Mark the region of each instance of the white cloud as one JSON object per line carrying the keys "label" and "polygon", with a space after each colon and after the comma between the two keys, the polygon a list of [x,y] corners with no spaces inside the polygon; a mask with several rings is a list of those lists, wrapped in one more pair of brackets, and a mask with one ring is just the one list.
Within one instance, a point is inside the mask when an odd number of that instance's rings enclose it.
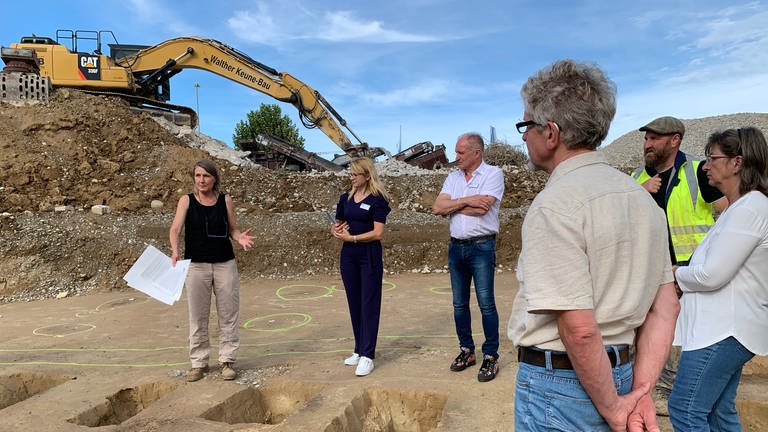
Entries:
{"label": "white cloud", "polygon": [[227,24],[231,30],[246,40],[266,45],[279,45],[292,37],[284,31],[283,27],[277,23],[270,10],[264,3],[257,3],[256,7],[256,11],[235,11],[232,17],[227,20]]}
{"label": "white cloud", "polygon": [[169,34],[178,35],[197,35],[196,27],[178,18],[179,14],[174,9],[170,9],[165,6],[166,3],[155,0],[129,0],[130,7],[126,8],[136,14],[142,24],[152,26],[156,25],[166,29]]}
{"label": "white cloud", "polygon": [[373,20],[366,21],[355,17],[353,13],[348,11],[340,11],[338,12],[328,12],[325,16],[325,22],[318,26],[321,30],[313,36],[319,39],[337,42],[342,41],[373,43],[416,42],[433,42],[438,38],[386,29],[381,21]]}
{"label": "white cloud", "polygon": [[[276,47],[280,47],[293,40],[314,40],[336,42],[384,43],[407,42],[432,42],[445,39],[432,36],[405,32],[390,28],[381,20],[364,19],[356,16],[354,12],[345,10],[326,12],[323,16],[318,16],[304,6],[293,4],[267,4],[263,2],[256,2],[255,11],[247,10],[235,11],[227,21],[229,28],[247,41]],[[302,13],[295,13],[298,9]]]}
{"label": "white cloud", "polygon": [[379,106],[409,106],[438,101],[445,100],[447,95],[451,94],[452,89],[458,88],[456,84],[446,80],[433,80],[420,83],[407,87],[396,89],[388,92],[372,93],[365,94],[361,96],[362,102],[365,103],[375,104]]}
{"label": "white cloud", "polygon": [[681,49],[690,57],[685,68],[664,81],[668,85],[700,82],[708,82],[724,79],[729,80],[736,76],[762,75],[768,60],[768,12],[754,10],[756,4],[752,3],[739,7],[733,7],[702,14],[699,20],[693,20],[677,29],[681,34],[674,36],[690,41]]}

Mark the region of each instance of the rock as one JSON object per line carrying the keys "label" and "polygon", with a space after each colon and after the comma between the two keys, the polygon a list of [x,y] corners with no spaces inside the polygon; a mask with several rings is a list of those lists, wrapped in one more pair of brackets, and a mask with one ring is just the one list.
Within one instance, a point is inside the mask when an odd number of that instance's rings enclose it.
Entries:
{"label": "rock", "polygon": [[91,207],[91,212],[98,215],[102,215],[110,213],[111,210],[109,206],[105,205],[95,205]]}
{"label": "rock", "polygon": [[152,200],[150,204],[150,208],[155,209],[159,209],[163,207],[164,205],[164,203],[162,201],[158,200]]}

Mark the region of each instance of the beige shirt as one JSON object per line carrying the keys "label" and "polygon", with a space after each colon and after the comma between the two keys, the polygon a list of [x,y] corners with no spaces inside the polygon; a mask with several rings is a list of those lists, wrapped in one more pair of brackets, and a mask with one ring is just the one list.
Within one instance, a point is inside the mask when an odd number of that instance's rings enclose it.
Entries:
{"label": "beige shirt", "polygon": [[559,351],[565,350],[558,331],[554,311],[593,309],[605,345],[633,344],[636,328],[642,325],[660,285],[673,281],[668,250],[667,227],[664,214],[648,193],[629,176],[609,166],[602,152],[589,152],[572,157],[559,164],[552,173],[545,187],[534,200],[525,218],[522,229],[522,249],[516,270],[520,287],[515,299],[508,326],[508,336],[516,346],[530,346]]}

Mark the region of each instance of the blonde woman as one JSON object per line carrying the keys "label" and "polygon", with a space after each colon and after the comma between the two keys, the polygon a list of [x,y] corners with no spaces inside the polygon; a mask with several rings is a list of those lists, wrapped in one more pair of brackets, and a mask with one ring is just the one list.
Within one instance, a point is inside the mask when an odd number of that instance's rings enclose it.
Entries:
{"label": "blonde woman", "polygon": [[373,372],[382,296],[383,260],[381,240],[383,236],[386,219],[390,211],[387,195],[379,180],[371,159],[359,158],[352,161],[349,170],[351,187],[349,191],[342,194],[336,208],[336,221],[332,227],[332,235],[344,241],[340,254],[340,272],[344,285],[349,308],[355,342],[353,355],[344,360],[345,365],[356,365],[356,376],[365,376]]}

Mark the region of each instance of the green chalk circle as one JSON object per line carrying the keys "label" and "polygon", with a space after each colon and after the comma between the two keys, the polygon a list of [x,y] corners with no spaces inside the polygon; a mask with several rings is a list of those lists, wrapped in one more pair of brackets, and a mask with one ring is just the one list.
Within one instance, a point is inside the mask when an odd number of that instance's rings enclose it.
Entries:
{"label": "green chalk circle", "polygon": [[309,300],[330,297],[335,289],[334,286],[326,287],[328,286],[295,284],[293,285],[288,285],[278,288],[275,293],[278,298],[288,301],[297,300]]}
{"label": "green chalk circle", "polygon": [[[302,313],[286,312],[288,313],[282,313],[272,314],[261,317],[252,318],[243,323],[242,327],[247,330],[261,332],[281,332],[301,327],[309,323],[312,319],[311,315]],[[260,322],[263,323],[264,328],[255,328],[255,325]],[[277,328],[281,321],[288,321],[288,324]]]}
{"label": "green chalk circle", "polygon": [[451,294],[452,292],[451,287],[449,286],[434,286],[428,288],[429,291],[436,294]]}
{"label": "green chalk circle", "polygon": [[93,330],[97,326],[90,324],[73,324],[69,325],[65,324],[63,325],[54,325],[42,327],[33,330],[33,334],[38,336],[61,337],[82,333]]}
{"label": "green chalk circle", "polygon": [[382,282],[383,289],[382,292],[385,292],[393,290],[396,288],[396,284],[392,282],[385,279],[383,279]]}

